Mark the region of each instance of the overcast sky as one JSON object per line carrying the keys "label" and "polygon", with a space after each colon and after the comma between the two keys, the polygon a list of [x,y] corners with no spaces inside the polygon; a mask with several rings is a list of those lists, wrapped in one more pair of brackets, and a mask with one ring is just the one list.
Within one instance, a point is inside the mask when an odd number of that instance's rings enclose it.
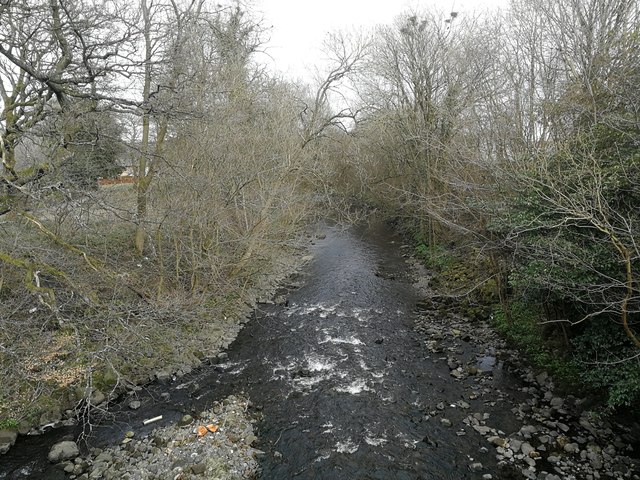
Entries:
{"label": "overcast sky", "polygon": [[435,7],[446,12],[456,11],[462,14],[476,10],[506,6],[509,0],[321,0],[255,0],[255,5],[259,13],[263,15],[265,26],[271,27],[270,34],[271,40],[267,46],[267,51],[274,69],[293,79],[310,80],[309,67],[315,65],[321,57],[321,46],[327,32],[343,29],[348,30],[371,27],[379,24],[390,23],[397,15],[410,8],[418,8]]}

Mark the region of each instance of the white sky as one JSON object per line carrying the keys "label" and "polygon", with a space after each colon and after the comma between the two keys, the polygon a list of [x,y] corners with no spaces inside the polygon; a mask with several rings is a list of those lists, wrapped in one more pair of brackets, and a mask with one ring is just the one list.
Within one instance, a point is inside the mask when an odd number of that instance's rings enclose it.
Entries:
{"label": "white sky", "polygon": [[270,27],[270,41],[267,46],[267,50],[272,68],[293,79],[311,80],[313,68],[322,58],[321,47],[326,33],[337,30],[350,30],[391,23],[396,16],[410,8],[423,8],[432,7],[445,11],[456,11],[461,13],[479,11],[488,8],[507,6],[508,0],[279,0],[255,0],[254,4],[258,12],[263,15],[265,27]]}

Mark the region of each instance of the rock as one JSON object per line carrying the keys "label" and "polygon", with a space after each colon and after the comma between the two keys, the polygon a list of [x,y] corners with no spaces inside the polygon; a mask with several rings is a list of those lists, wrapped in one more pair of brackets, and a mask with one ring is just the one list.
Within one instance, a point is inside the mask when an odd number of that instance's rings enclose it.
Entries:
{"label": "rock", "polygon": [[558,409],[562,408],[562,407],[564,404],[564,399],[563,399],[559,397],[553,397],[550,401],[550,402],[551,407]]}
{"label": "rock", "polygon": [[452,425],[452,421],[446,418],[442,418],[441,420],[441,424],[446,427],[451,427]]}
{"label": "rock", "polygon": [[163,369],[156,371],[154,374],[154,378],[161,382],[170,381],[172,378],[172,372],[167,369]]}
{"label": "rock", "polygon": [[575,453],[579,452],[579,448],[578,444],[574,443],[566,443],[568,444],[564,445],[564,450],[568,453]]}
{"label": "rock", "polygon": [[538,428],[532,425],[525,425],[527,426],[523,426],[520,430],[520,434],[524,436],[525,438],[529,438],[538,431]]}
{"label": "rock", "polygon": [[107,470],[106,468],[98,467],[99,468],[94,468],[89,476],[89,478],[94,479],[100,479],[104,477],[105,471]]}
{"label": "rock", "polygon": [[488,441],[492,444],[496,446],[503,447],[507,444],[507,440],[498,436],[492,436],[487,438]]}
{"label": "rock", "polygon": [[179,426],[186,426],[191,424],[194,420],[194,418],[190,415],[187,414],[183,416],[178,423]]}
{"label": "rock", "polygon": [[475,462],[469,465],[469,469],[473,472],[478,472],[482,470],[483,468],[483,464],[479,462]]}
{"label": "rock", "polygon": [[473,429],[475,430],[482,435],[486,435],[492,432],[492,430],[490,427],[478,425],[473,425]]}
{"label": "rock", "polygon": [[162,401],[168,401],[170,398],[170,393],[166,392],[162,392],[164,393],[161,393],[160,397]]}
{"label": "rock", "polygon": [[535,451],[535,450],[529,443],[525,442],[521,444],[521,449],[520,449],[525,456],[529,456],[531,452]]}
{"label": "rock", "polygon": [[219,363],[223,363],[227,361],[228,359],[229,358],[227,353],[225,352],[220,352],[216,357],[217,362]]}
{"label": "rock", "polygon": [[93,390],[91,395],[89,399],[90,404],[94,406],[100,405],[106,401],[106,397],[104,393],[97,389],[96,389],[94,390]]}
{"label": "rock", "polygon": [[202,462],[194,465],[190,468],[192,474],[197,475],[202,475],[205,473],[206,469],[206,463]]}
{"label": "rock", "polygon": [[517,439],[510,439],[509,442],[510,447],[515,451],[517,452],[520,451],[523,444],[523,442]]}
{"label": "rock", "polygon": [[78,446],[75,442],[71,441],[63,441],[53,445],[48,455],[48,460],[53,463],[57,463],[66,460],[73,459],[79,456],[80,452]]}
{"label": "rock", "polygon": [[4,429],[0,431],[0,454],[4,454],[8,452],[10,448],[14,445],[17,439],[18,434],[16,430],[12,429]]}
{"label": "rock", "polygon": [[62,420],[62,412],[59,407],[55,407],[47,410],[40,415],[39,421],[39,425],[44,426],[51,426],[58,425]]}
{"label": "rock", "polygon": [[547,372],[543,372],[535,376],[535,379],[537,383],[541,386],[545,386],[546,383],[549,377],[548,376]]}
{"label": "rock", "polygon": [[139,409],[142,406],[141,401],[137,400],[131,400],[128,405],[130,409],[135,410]]}

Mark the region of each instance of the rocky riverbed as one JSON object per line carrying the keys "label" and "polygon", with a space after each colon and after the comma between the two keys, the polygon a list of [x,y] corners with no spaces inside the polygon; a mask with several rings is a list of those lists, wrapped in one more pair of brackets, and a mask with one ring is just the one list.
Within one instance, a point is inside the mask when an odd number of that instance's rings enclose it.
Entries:
{"label": "rocky riverbed", "polygon": [[[487,322],[472,322],[456,313],[455,303],[451,299],[433,296],[418,304],[419,308],[414,328],[421,334],[423,343],[435,360],[446,364],[453,382],[461,384],[465,393],[463,399],[451,404],[440,403],[425,413],[431,420],[456,428],[461,435],[481,435],[487,441],[482,449],[494,454],[501,468],[512,467],[526,479],[551,480],[640,478],[640,462],[633,446],[638,444],[637,432],[630,428],[602,418],[595,412],[583,409],[584,400],[570,395],[563,396],[556,393],[553,379],[544,371],[535,373],[523,360],[517,352],[509,349]],[[520,384],[506,385],[500,377],[506,371],[520,379]],[[515,426],[504,428],[505,415],[517,420]],[[470,469],[481,469],[480,464],[470,465]],[[433,294],[427,288],[422,293]],[[492,478],[489,473],[482,478]]]}

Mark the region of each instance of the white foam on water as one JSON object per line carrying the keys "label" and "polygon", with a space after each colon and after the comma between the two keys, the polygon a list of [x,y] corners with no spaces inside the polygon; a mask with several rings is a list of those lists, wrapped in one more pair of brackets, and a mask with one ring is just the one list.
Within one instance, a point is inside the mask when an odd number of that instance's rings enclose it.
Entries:
{"label": "white foam on water", "polygon": [[321,318],[326,318],[328,315],[335,314],[339,303],[328,305],[320,304],[305,304],[291,308],[286,311],[287,316],[291,316],[295,314],[304,315],[309,315],[313,314],[318,313]]}
{"label": "white foam on water", "polygon": [[293,381],[296,387],[308,387],[306,388],[312,387],[330,378],[330,375],[317,375],[310,377],[296,377]]}
{"label": "white foam on water", "polygon": [[329,343],[336,344],[340,344],[361,345],[365,345],[362,341],[352,336],[348,338],[332,337],[327,335],[323,340],[318,343],[322,344]]}
{"label": "white foam on water", "polygon": [[248,360],[243,362],[230,362],[219,364],[216,367],[224,370],[228,370],[226,373],[234,375],[238,375],[244,371],[248,365]]}
{"label": "white foam on water", "polygon": [[311,354],[305,358],[308,370],[315,372],[329,371],[334,370],[337,364],[328,358],[326,357],[314,354]]}
{"label": "white foam on water", "polygon": [[322,428],[326,429],[321,433],[325,434],[329,434],[333,433],[334,429],[334,425],[330,422],[324,424],[323,423]]}
{"label": "white foam on water", "polygon": [[320,455],[314,459],[314,463],[318,463],[325,460],[329,459],[331,455],[330,453],[326,453]]}
{"label": "white foam on water", "polygon": [[404,448],[414,449],[419,442],[420,441],[409,438],[406,434],[400,433],[395,437],[397,438],[403,443]]}
{"label": "white foam on water", "polygon": [[342,442],[336,442],[336,452],[341,453],[352,454],[356,452],[360,447],[351,440],[350,436],[346,441]]}
{"label": "white foam on water", "polygon": [[368,445],[373,446],[381,446],[387,443],[389,441],[385,438],[378,438],[367,436],[366,435],[365,440],[365,441]]}
{"label": "white foam on water", "polygon": [[336,391],[342,393],[348,393],[354,395],[367,391],[371,391],[371,389],[366,385],[366,381],[363,379],[355,379],[351,384],[344,386],[335,388]]}
{"label": "white foam on water", "polygon": [[291,362],[286,366],[281,363],[279,363],[272,368],[272,376],[270,379],[271,381],[276,380],[282,380],[287,377],[286,373],[294,368],[295,368],[295,363]]}

